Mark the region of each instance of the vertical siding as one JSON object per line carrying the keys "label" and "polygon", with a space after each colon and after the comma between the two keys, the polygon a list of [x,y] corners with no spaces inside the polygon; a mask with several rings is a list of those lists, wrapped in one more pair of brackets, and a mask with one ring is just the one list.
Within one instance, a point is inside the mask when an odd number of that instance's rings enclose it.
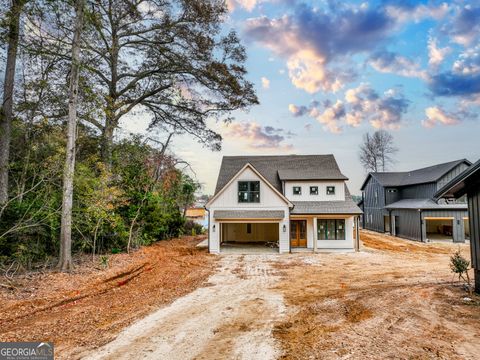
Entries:
{"label": "vertical siding", "polygon": [[424,199],[429,198],[433,198],[437,190],[437,187],[435,183],[427,183],[425,184],[420,184],[416,185],[408,186],[401,188],[400,195],[402,199],[411,199],[422,198]]}
{"label": "vertical siding", "polygon": [[438,180],[437,185],[437,190],[438,190],[448,183],[448,182],[467,169],[469,167],[465,163],[461,163],[454,168],[449,172],[444,175],[443,177]]}
{"label": "vertical siding", "polygon": [[[399,201],[401,198],[401,196],[400,189],[396,188],[386,188],[385,191],[385,205],[388,205],[395,202]],[[389,190],[397,190],[394,192],[389,192]]]}
{"label": "vertical siding", "polygon": [[475,269],[480,270],[480,191],[477,186],[477,188],[468,193],[469,218],[470,232],[470,240],[472,261],[472,265]]}
{"label": "vertical siding", "polygon": [[[465,242],[465,231],[463,218],[468,216],[468,212],[461,210],[430,210],[422,212],[422,219],[425,224],[425,217],[454,217],[453,224],[453,242]],[[424,223],[423,230],[423,234],[425,240],[426,237],[426,228]]]}
{"label": "vertical siding", "polygon": [[419,241],[423,238],[421,238],[422,231],[421,227],[420,212],[416,210],[403,210],[392,210],[392,216],[398,216],[395,226],[399,229],[395,236]]}
{"label": "vertical siding", "polygon": [[[364,228],[367,229],[380,232],[384,232],[384,215],[388,215],[388,211],[384,209],[385,203],[385,189],[378,183],[374,177],[370,177],[370,178],[364,190]],[[375,192],[377,192],[377,203],[376,201]]]}

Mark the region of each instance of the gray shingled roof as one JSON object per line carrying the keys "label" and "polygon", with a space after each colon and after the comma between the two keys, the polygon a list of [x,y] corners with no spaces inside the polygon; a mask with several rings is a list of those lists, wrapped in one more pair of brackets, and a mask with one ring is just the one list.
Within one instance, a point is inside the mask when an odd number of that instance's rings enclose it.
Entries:
{"label": "gray shingled roof", "polygon": [[293,202],[294,206],[295,207],[291,210],[291,214],[339,214],[358,215],[362,214],[361,209],[352,201],[346,201],[305,201]]}
{"label": "gray shingled roof", "polygon": [[466,158],[454,161],[440,164],[415,170],[404,172],[373,172],[368,175],[361,188],[363,190],[370,176],[373,176],[383,187],[398,186],[405,186],[424,183],[435,182],[452,169],[463,162],[472,165]]}
{"label": "gray shingled roof", "polygon": [[346,178],[341,172],[333,155],[299,155],[265,156],[227,156],[223,157],[216,186],[215,194],[219,192],[245,164],[249,163],[279,191],[283,191],[279,173],[286,177],[292,177],[294,173],[298,177],[303,177],[302,173],[308,174],[308,180],[320,180],[324,179],[335,180],[345,180]]}
{"label": "gray shingled roof", "polygon": [[285,215],[284,211],[280,210],[214,210],[213,217],[217,219],[257,219],[255,218],[264,219],[284,219]]}
{"label": "gray shingled roof", "polygon": [[389,209],[410,209],[433,210],[467,210],[468,207],[467,204],[438,204],[430,199],[405,199],[398,201],[388,205],[384,208]]}

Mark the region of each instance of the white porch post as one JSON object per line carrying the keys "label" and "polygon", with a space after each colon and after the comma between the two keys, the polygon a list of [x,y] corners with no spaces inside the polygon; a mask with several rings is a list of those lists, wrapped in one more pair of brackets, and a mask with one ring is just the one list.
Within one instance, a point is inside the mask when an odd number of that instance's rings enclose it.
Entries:
{"label": "white porch post", "polygon": [[313,219],[313,248],[314,253],[317,252],[317,219],[315,216]]}

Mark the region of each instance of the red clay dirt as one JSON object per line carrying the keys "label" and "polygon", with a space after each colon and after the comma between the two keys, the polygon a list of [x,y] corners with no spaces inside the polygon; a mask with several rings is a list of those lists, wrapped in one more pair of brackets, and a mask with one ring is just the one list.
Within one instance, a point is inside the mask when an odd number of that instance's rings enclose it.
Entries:
{"label": "red clay dirt", "polygon": [[137,319],[143,317],[165,304],[169,303],[202,285],[215,268],[215,258],[202,249],[195,247],[204,237],[187,237],[160,242],[130,254],[109,255],[109,268],[103,269],[99,264],[99,257],[94,261],[83,258],[72,273],[60,273],[52,271],[15,276],[8,282],[8,286],[0,286],[0,341],[52,341],[55,345],[56,357],[70,359],[82,351],[98,347],[110,341],[124,328]]}

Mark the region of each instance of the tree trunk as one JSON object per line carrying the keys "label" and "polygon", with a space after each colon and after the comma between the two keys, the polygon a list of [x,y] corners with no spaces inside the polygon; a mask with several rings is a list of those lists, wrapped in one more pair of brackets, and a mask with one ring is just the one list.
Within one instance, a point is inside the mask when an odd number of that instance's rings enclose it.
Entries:
{"label": "tree trunk", "polygon": [[113,140],[114,130],[116,126],[115,120],[111,119],[107,117],[105,123],[102,134],[101,143],[101,156],[102,162],[106,165],[107,169],[110,169],[112,164]]}
{"label": "tree trunk", "polygon": [[72,205],[73,201],[73,184],[75,164],[75,150],[76,138],[77,116],[77,109],[78,89],[80,65],[80,46],[84,17],[84,0],[75,0],[75,12],[76,16],[74,34],[72,46],[72,56],[71,71],[69,83],[68,120],[67,135],[66,157],[64,169],[63,180],[62,210],[61,223],[60,254],[58,268],[62,271],[70,270],[73,266],[71,252]]}
{"label": "tree trunk", "polygon": [[20,16],[25,0],[13,0],[9,16],[8,42],[7,61],[5,71],[3,101],[0,110],[0,204],[5,204],[8,200],[8,183],[9,161],[11,134],[11,126],[13,114],[13,99],[17,53],[19,38]]}

